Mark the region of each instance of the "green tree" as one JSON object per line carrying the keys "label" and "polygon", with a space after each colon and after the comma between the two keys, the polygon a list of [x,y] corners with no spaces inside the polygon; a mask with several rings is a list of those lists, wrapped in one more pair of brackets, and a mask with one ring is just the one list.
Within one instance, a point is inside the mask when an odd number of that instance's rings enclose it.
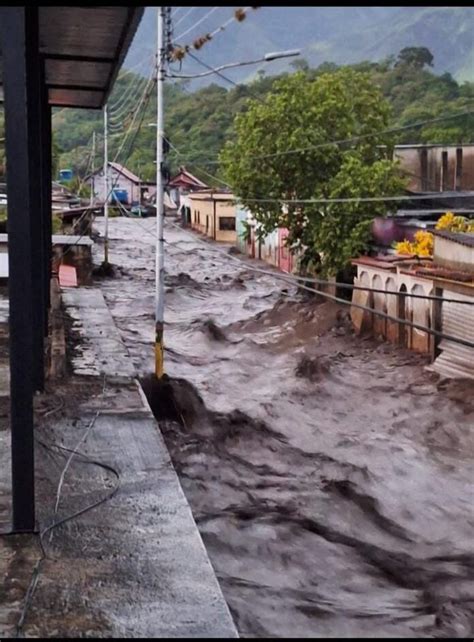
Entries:
{"label": "green tree", "polygon": [[[302,71],[275,82],[273,91],[267,95],[264,103],[251,100],[247,110],[236,117],[234,126],[236,138],[226,144],[220,156],[223,172],[242,203],[251,209],[260,225],[261,236],[283,226],[289,230],[288,244],[303,249],[306,262],[311,261],[321,274],[330,275],[345,267],[352,256],[364,250],[370,240],[370,224],[373,217],[386,215],[388,205],[383,202],[317,203],[282,206],[278,199],[333,199],[398,195],[404,186],[404,181],[399,177],[396,163],[389,160],[393,142],[383,131],[389,126],[390,108],[368,74],[345,68],[329,74],[320,75],[310,82]],[[349,139],[354,137],[363,137],[356,143],[340,145],[329,142]],[[293,149],[305,149],[295,154],[286,153]]]}
{"label": "green tree", "polygon": [[429,49],[425,47],[405,47],[398,55],[396,66],[400,66],[405,65],[420,69],[426,66],[433,66],[433,56]]}

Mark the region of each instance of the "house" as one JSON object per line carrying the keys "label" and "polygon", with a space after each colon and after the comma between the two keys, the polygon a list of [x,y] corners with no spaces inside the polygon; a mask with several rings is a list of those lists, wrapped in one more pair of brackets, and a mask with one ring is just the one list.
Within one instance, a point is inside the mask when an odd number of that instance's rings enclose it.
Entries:
{"label": "house", "polygon": [[399,159],[401,168],[410,179],[408,188],[411,192],[470,191],[474,190],[474,144],[450,145],[428,144],[412,144],[408,145],[396,145],[394,149],[394,159]]}
{"label": "house", "polygon": [[[456,233],[443,230],[433,230],[434,246],[433,257],[420,260],[415,257],[382,255],[374,257],[363,256],[351,261],[358,271],[353,285],[361,286],[361,290],[353,289],[352,304],[362,305],[400,320],[388,319],[357,307],[351,306],[351,317],[357,333],[367,332],[414,351],[430,354],[434,361],[430,369],[444,376],[474,378],[474,348],[451,339],[451,337],[474,345],[474,314],[472,304],[474,300],[474,233]],[[409,324],[412,323],[445,334],[448,338],[441,338]],[[433,295],[436,299],[422,298]]]}
{"label": "house", "polygon": [[236,208],[234,196],[230,191],[207,189],[190,193],[188,199],[191,217],[191,227],[196,230],[217,241],[226,242],[235,244],[237,236],[236,227]]}
{"label": "house", "polygon": [[[118,193],[122,190],[123,198],[123,203],[128,205],[137,204],[150,200],[156,193],[156,184],[152,182],[144,181],[128,169],[118,163],[113,162],[109,162],[108,191],[112,188]],[[87,177],[85,182],[89,185],[94,195],[94,199],[101,202],[105,201],[106,194],[103,168],[99,168],[94,173]],[[113,201],[112,195],[110,195],[109,202]]]}
{"label": "house", "polygon": [[278,228],[278,247],[279,255],[278,260],[280,269],[285,272],[290,273],[294,271],[296,264],[296,257],[287,244],[287,239],[289,235],[289,231],[285,228]]}
{"label": "house", "polygon": [[257,258],[277,267],[279,266],[278,229],[260,239],[257,234],[259,225],[256,221],[252,214],[248,209],[238,206],[236,209],[236,220],[237,232],[236,245],[241,252],[252,258]]}
{"label": "house", "polygon": [[[171,197],[178,207],[182,207],[183,205],[182,198],[197,190],[209,189],[209,185],[208,185],[196,177],[183,166],[182,166],[177,174],[171,178],[167,185]],[[183,211],[182,214],[186,219],[187,212]]]}
{"label": "house", "polygon": [[474,275],[474,233],[463,233],[444,230],[433,230],[434,240],[434,244],[433,255],[435,264],[448,269],[463,272]]}

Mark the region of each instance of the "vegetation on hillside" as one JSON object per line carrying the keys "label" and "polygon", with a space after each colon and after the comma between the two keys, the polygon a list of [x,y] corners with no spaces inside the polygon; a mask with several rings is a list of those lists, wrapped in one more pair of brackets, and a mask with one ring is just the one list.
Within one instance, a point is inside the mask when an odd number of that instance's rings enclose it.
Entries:
{"label": "vegetation on hillside", "polygon": [[[273,76],[262,74],[253,82],[227,89],[215,84],[191,93],[185,82],[168,83],[165,88],[165,108],[166,134],[173,145],[168,158],[172,173],[183,163],[201,178],[214,185],[220,184],[208,176],[215,175],[223,179],[216,160],[225,142],[234,136],[233,123],[236,115],[245,111],[250,98],[264,100],[275,84],[299,71],[304,74],[305,81],[310,82],[323,74],[334,73],[341,68],[332,63],[325,63],[314,69],[302,58],[293,63],[295,71]],[[373,85],[379,87],[383,96],[391,105],[392,113],[389,125],[396,127],[469,111],[474,106],[474,83],[470,82],[459,84],[447,73],[440,76],[434,74],[429,67],[432,62],[431,53],[424,48],[410,48],[401,51],[397,58],[390,57],[378,63],[364,62],[342,68],[367,73]],[[102,130],[103,116],[100,111],[67,109],[55,112],[54,121],[55,140],[62,151],[61,167],[70,167],[81,175],[102,165],[103,145]],[[138,116],[135,124],[143,122],[135,138],[133,134],[129,138],[133,145],[126,144],[117,160],[124,163],[145,180],[153,180],[155,175],[156,128],[149,125],[156,121],[156,95],[152,90],[144,114]],[[130,73],[120,76],[111,95],[110,104],[116,106],[111,112],[112,131],[109,142],[109,157],[112,161],[123,138],[123,131],[130,122],[130,115],[136,105],[146,81]],[[458,143],[474,141],[474,114],[400,132],[394,141],[400,143]],[[92,164],[90,157],[93,130],[96,132],[96,154]],[[126,93],[131,83],[138,91]]]}

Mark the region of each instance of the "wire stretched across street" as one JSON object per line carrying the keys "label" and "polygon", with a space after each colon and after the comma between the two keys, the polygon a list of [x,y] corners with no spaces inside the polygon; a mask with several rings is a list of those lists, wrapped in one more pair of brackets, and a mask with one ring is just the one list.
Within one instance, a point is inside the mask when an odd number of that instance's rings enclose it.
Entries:
{"label": "wire stretched across street", "polygon": [[[469,341],[461,338],[452,336],[406,319],[402,319],[374,309],[368,306],[350,301],[341,298],[305,285],[301,283],[297,283],[298,287],[318,295],[332,301],[366,311],[372,314],[400,324],[409,326],[427,333],[440,339],[444,339],[470,348],[474,348],[474,342]],[[265,274],[281,280],[289,284],[295,285],[295,281],[290,275],[286,275],[274,272],[249,265],[237,257],[233,256],[218,248],[212,247],[207,242],[184,230],[178,225],[174,223],[169,224],[178,229],[179,229],[192,238],[203,244],[208,248],[218,253],[223,254],[229,259],[237,261],[248,269],[255,272]]]}

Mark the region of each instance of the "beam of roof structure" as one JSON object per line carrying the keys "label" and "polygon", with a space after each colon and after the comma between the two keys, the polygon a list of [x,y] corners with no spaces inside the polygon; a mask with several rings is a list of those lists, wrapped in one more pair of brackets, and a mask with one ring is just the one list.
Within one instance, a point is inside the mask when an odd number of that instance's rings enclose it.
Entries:
{"label": "beam of roof structure", "polygon": [[[45,64],[45,80],[48,91],[48,98],[50,106],[88,108],[101,108],[105,103],[142,17],[144,8],[128,6],[45,6],[39,8],[39,50]],[[0,85],[2,80],[1,45],[0,43]],[[0,86],[0,102],[3,101],[3,90]]]}

